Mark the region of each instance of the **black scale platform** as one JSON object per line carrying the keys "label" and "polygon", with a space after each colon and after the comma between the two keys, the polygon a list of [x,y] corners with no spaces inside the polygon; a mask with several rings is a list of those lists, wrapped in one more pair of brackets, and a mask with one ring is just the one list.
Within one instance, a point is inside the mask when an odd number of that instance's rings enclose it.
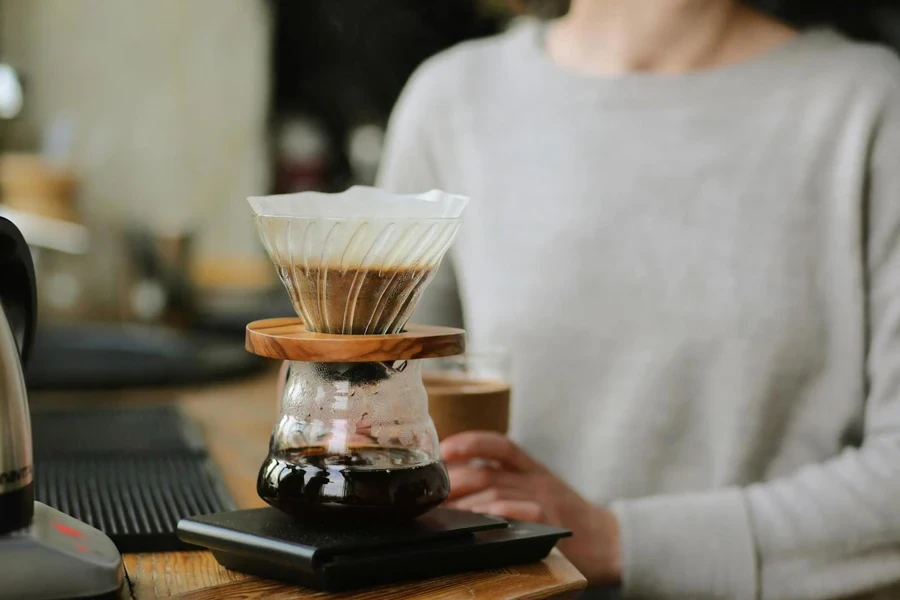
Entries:
{"label": "black scale platform", "polygon": [[121,552],[166,551],[190,548],[176,536],[176,525],[181,518],[232,510],[236,507],[207,453],[202,438],[187,419],[175,407],[152,407],[136,409],[39,410],[32,413],[35,460],[35,487],[36,499],[95,527],[108,534]]}
{"label": "black scale platform", "polygon": [[409,522],[340,526],[298,522],[273,508],[234,511],[186,519],[178,524],[178,535],[187,542],[209,548],[219,563],[227,568],[259,576],[286,581],[325,591],[338,591],[475,570],[502,567],[539,561],[547,555],[559,539],[572,535],[569,531],[544,525],[512,521],[444,508],[439,508]]}

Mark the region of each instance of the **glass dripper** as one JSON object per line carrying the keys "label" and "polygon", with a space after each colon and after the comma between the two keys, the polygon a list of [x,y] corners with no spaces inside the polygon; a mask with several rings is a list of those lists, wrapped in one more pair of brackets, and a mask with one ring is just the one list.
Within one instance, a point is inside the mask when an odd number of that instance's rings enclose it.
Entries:
{"label": "glass dripper", "polygon": [[[257,488],[264,501],[300,519],[348,521],[411,518],[439,505],[449,493],[449,479],[439,456],[437,433],[428,412],[427,396],[421,377],[421,361],[384,356],[367,362],[290,362],[279,419],[273,431],[268,456],[260,471]],[[359,336],[392,335],[402,332],[424,288],[436,271],[456,232],[467,199],[437,191],[417,196],[398,196],[370,188],[357,187],[336,195],[310,193],[250,199],[261,237],[307,331],[328,335],[334,342],[351,344]]]}
{"label": "glass dripper", "polygon": [[439,266],[458,229],[459,217],[468,199],[435,190],[421,195],[394,195],[375,188],[356,186],[340,194],[307,193],[251,198],[260,237],[286,288],[296,311],[309,331],[338,334],[387,334],[400,332],[409,319],[423,291]]}

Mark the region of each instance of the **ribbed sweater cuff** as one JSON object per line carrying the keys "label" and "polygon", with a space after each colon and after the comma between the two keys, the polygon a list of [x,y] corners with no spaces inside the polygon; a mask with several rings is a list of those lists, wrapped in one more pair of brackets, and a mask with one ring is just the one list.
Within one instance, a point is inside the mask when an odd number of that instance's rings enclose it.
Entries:
{"label": "ribbed sweater cuff", "polygon": [[758,593],[757,560],[749,516],[742,493],[736,489],[711,493],[661,496],[615,502],[611,507],[619,522],[621,546],[623,594],[629,598],[706,598],[755,599]]}

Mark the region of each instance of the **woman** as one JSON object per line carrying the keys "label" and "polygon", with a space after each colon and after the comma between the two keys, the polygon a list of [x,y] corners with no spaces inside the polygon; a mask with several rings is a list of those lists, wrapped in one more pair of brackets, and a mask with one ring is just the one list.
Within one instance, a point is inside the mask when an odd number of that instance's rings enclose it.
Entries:
{"label": "woman", "polygon": [[411,79],[393,115],[380,185],[405,193],[438,187],[473,197],[452,253],[472,345],[503,345],[515,351],[513,440],[474,431],[446,440],[441,450],[451,469],[452,499],[457,507],[562,525],[576,533],[562,548],[593,585],[621,583],[625,596],[697,598],[828,598],[869,592],[900,581],[900,65],[889,50],[850,42],[831,31],[798,32],[734,0],[574,0],[568,15],[549,24],[525,23],[496,38],[466,43],[427,62]]}

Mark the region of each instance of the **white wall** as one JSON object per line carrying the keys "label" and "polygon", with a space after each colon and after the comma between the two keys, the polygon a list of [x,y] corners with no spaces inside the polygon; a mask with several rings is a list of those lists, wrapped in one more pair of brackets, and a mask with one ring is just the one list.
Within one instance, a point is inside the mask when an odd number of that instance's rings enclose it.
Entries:
{"label": "white wall", "polygon": [[199,227],[198,253],[243,256],[259,252],[245,196],[267,191],[266,124],[269,84],[269,15],[264,0],[0,0],[3,59],[25,72],[28,88],[26,115],[15,125],[14,140],[35,143],[45,125],[61,115],[71,117],[76,125],[73,153],[74,165],[83,182],[81,205],[89,220],[103,222],[135,219],[157,227]]}

